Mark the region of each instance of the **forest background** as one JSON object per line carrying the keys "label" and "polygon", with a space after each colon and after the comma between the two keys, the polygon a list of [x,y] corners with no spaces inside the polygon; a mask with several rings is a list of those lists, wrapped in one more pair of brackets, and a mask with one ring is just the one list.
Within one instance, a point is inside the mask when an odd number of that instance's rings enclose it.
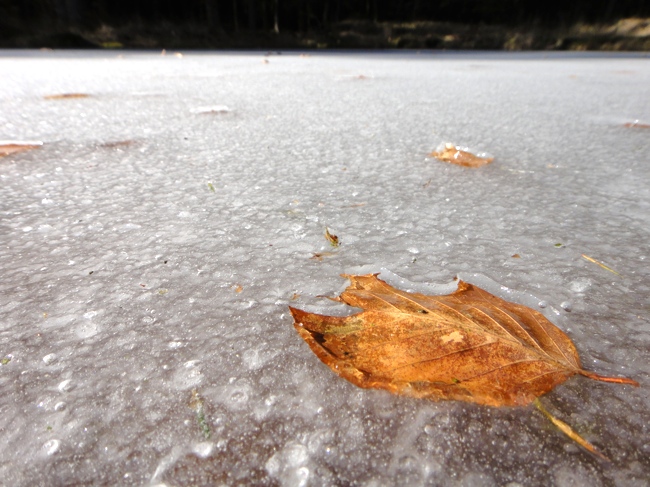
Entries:
{"label": "forest background", "polygon": [[224,48],[284,49],[334,48],[353,49],[401,48],[422,49],[497,49],[650,50],[650,0],[574,0],[570,2],[557,0],[400,0],[153,0],[0,0],[0,47],[63,48],[217,49]]}

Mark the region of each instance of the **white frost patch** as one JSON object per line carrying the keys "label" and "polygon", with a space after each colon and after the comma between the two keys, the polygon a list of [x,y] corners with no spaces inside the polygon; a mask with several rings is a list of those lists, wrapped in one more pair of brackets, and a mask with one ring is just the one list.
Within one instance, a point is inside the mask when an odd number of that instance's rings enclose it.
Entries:
{"label": "white frost patch", "polygon": [[282,486],[291,487],[302,487],[306,485],[309,479],[310,471],[306,465],[309,460],[309,454],[306,446],[295,442],[289,442],[281,451],[277,452],[266,462],[265,467],[270,476],[278,480]]}
{"label": "white frost patch", "polygon": [[192,448],[192,452],[197,456],[204,459],[209,457],[212,453],[214,449],[214,442],[201,442],[193,445]]}
{"label": "white frost patch", "polygon": [[203,375],[202,375],[198,360],[193,360],[185,363],[182,368],[179,368],[175,373],[172,382],[173,386],[178,390],[187,390],[200,384],[203,380]]}

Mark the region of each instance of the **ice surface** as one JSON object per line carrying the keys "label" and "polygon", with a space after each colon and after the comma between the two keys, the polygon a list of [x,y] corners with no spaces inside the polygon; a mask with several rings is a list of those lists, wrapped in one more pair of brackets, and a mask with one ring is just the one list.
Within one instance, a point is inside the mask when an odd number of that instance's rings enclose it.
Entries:
{"label": "ice surface", "polygon": [[[0,139],[44,141],[40,150],[0,158],[0,478],[5,485],[285,485],[638,486],[650,481],[650,325],[648,321],[650,286],[650,132],[623,123],[650,119],[650,65],[643,55],[391,53],[378,54],[320,53],[305,57],[289,52],[263,60],[263,53],[186,53],[182,58],[151,53],[2,51],[0,55]],[[347,284],[338,274],[377,272],[394,285],[417,292],[451,292],[456,275],[511,300],[537,307],[574,339],[586,368],[602,374],[631,376],[642,384],[639,389],[574,377],[544,398],[547,408],[613,459],[608,466],[578,448],[531,408],[495,409],[454,402],[432,403],[354,387],[323,366],[295,332],[287,305],[347,315],[354,311],[321,297],[337,295]],[[425,157],[446,140],[495,155],[494,163],[474,171]],[[60,93],[87,93],[88,98],[44,99]],[[334,250],[324,237],[326,226],[342,244]],[[620,277],[581,257],[582,253],[618,271]]]}

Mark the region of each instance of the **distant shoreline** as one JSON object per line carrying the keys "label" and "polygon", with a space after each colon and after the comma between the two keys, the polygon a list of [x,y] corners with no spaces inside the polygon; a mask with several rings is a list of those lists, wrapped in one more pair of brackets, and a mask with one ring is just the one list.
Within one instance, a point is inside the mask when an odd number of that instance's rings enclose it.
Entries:
{"label": "distant shoreline", "polygon": [[188,24],[173,25],[168,23],[150,24],[135,23],[119,27],[104,26],[91,31],[78,30],[45,32],[37,34],[21,33],[0,39],[0,48],[28,48],[151,49],[350,49],[415,49],[492,50],[520,51],[527,50],[614,51],[650,51],[650,19],[630,18],[607,24],[576,24],[572,26],[551,28],[532,25],[510,26],[440,22],[390,22],[346,21],[335,24],[326,32],[316,31],[303,33],[285,32],[211,32],[203,26]]}

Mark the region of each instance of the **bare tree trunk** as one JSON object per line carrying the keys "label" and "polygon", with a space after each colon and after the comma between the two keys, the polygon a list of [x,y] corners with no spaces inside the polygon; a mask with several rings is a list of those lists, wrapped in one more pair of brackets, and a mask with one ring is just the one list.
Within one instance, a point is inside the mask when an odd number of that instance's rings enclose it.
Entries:
{"label": "bare tree trunk", "polygon": [[266,0],[262,0],[260,7],[261,7],[261,11],[260,18],[262,19],[262,23],[261,28],[263,32],[267,32],[268,30],[268,1]]}
{"label": "bare tree trunk", "polygon": [[251,32],[254,32],[256,29],[256,10],[257,0],[248,0],[248,27]]}
{"label": "bare tree trunk", "polygon": [[279,0],[274,0],[274,33],[279,34],[279,21],[278,16],[279,4]]}
{"label": "bare tree trunk", "polygon": [[421,6],[421,0],[414,0],[413,5],[411,20],[415,21],[420,20]]}
{"label": "bare tree trunk", "polygon": [[238,15],[237,8],[237,0],[233,0],[233,27],[235,32],[239,31]]}
{"label": "bare tree trunk", "polygon": [[325,0],[324,3],[322,18],[322,25],[323,29],[327,29],[329,25],[329,21],[328,17],[329,13],[329,0]]}
{"label": "bare tree trunk", "polygon": [[205,0],[206,23],[210,32],[220,31],[221,27],[218,8],[217,1],[215,0]]}
{"label": "bare tree trunk", "polygon": [[81,21],[80,8],[79,4],[77,0],[56,0],[54,5],[59,27],[65,29],[78,27]]}

